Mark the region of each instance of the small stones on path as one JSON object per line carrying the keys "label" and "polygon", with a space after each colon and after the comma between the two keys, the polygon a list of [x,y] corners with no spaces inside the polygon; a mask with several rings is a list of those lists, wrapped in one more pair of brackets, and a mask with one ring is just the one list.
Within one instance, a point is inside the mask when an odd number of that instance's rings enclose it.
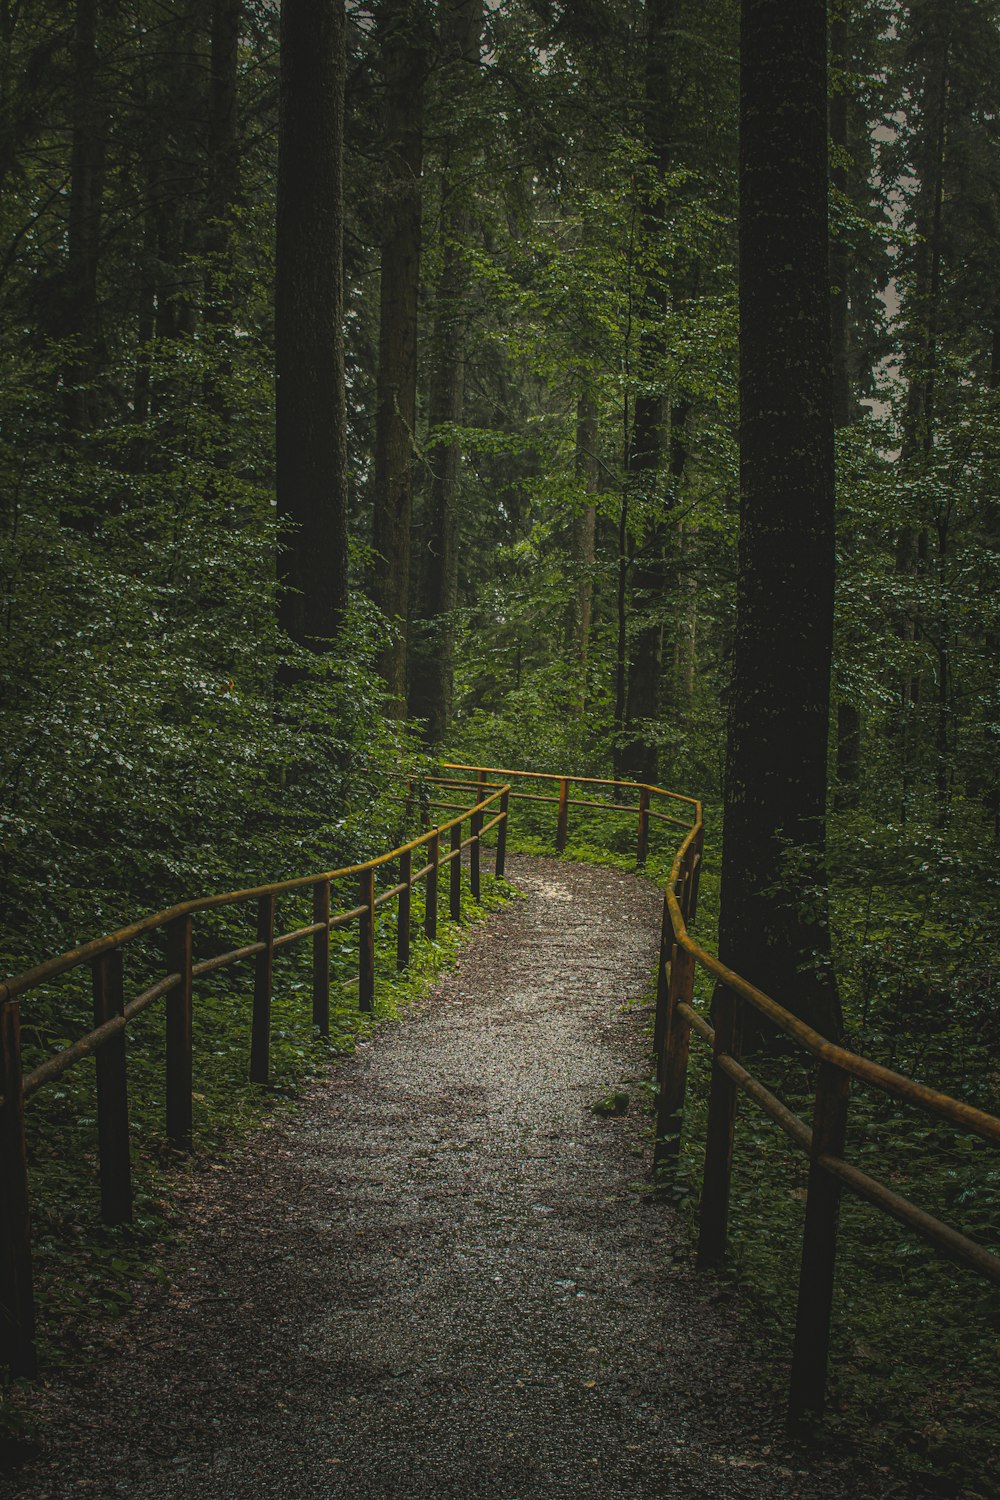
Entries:
{"label": "small stones on path", "polygon": [[781,1377],[754,1358],[731,1311],[717,1311],[690,1267],[690,1250],[670,1210],[643,1191],[650,1139],[642,1094],[625,1083],[648,1072],[648,1016],[624,1005],[646,991],[657,951],[661,895],[652,885],[619,871],[522,856],[508,870],[525,895],[472,931],[459,963],[427,1000],[314,1088],[305,1110],[273,1120],[220,1172],[202,1172],[191,1197],[188,1234],[171,1267],[167,1290],[143,1289],[140,1308],[116,1329],[119,1346],[86,1381],[58,1380],[37,1395],[38,1457],[0,1487],[13,1500],[57,1500],[78,1495],[146,1500],[534,1500],[564,1494],[578,1500],[693,1500],[697,1497],[884,1500],[893,1490],[842,1455],[813,1455],[807,1465],[781,1438]]}

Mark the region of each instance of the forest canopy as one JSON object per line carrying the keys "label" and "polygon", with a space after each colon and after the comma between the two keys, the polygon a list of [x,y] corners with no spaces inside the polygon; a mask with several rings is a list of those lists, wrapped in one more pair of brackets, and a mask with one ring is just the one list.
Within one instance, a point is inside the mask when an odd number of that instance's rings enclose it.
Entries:
{"label": "forest canopy", "polygon": [[[494,763],[643,777],[721,803],[731,691],[739,518],[736,259],[739,12],[732,0],[591,0],[588,4],[407,0],[315,7],[250,0],[35,0],[2,13],[0,276],[3,658],[7,728],[0,757],[6,960],[12,967],[180,896],[371,853],[391,823],[390,773],[442,750]],[[828,788],[839,963],[848,993],[886,1006],[892,1054],[947,993],[996,1016],[992,855],[1000,826],[997,423],[1000,315],[996,281],[1000,32],[993,0],[837,0],[830,10],[828,96],[832,380],[837,439],[836,598]],[[327,456],[311,475],[286,469],[321,430]],[[289,299],[309,276],[310,299],[290,335]],[[320,229],[308,243],[300,208],[312,192]],[[282,191],[300,217],[282,239]],[[311,12],[316,31],[280,34]],[[808,861],[796,888],[809,903]]]}
{"label": "forest canopy", "polygon": [[[0,751],[0,952],[8,974],[174,901],[364,861],[411,832],[401,785],[447,757],[480,765],[655,782],[705,802],[707,839],[698,936],[735,967],[850,1048],[988,1109],[1000,1110],[997,848],[1000,835],[1000,0],[20,0],[0,5],[0,669],[6,713]],[[845,1282],[844,1368],[880,1413],[892,1403],[922,1457],[977,1479],[996,1455],[995,1316],[985,1288],[955,1289],[887,1221],[856,1224]],[[881,1101],[852,1105],[853,1160],[868,1162],[888,1121],[896,1153],[891,1177],[986,1242],[997,1233],[996,1169],[975,1144]],[[757,1239],[731,1237],[762,1303],[784,1292],[797,1202],[760,1121],[739,1165]],[[198,1014],[225,1115],[247,1069],[231,991],[206,987]],[[36,1159],[53,1175],[40,1222],[62,1233],[65,1139],[91,1140],[91,1105],[57,1092]],[[46,995],[24,1025],[32,1057],[65,1047],[70,1024]],[[791,1099],[811,1092],[801,1065],[763,1051],[770,1082]],[[283,1034],[292,1078],[309,1043]],[[681,1207],[696,1166],[682,1158],[674,1184]]]}

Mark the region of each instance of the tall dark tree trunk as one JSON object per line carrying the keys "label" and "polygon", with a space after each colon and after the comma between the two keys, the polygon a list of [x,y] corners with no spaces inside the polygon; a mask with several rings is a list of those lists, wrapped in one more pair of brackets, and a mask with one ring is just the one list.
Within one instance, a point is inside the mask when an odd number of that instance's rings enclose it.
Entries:
{"label": "tall dark tree trunk", "polygon": [[343,0],[283,0],[281,15],[280,105],[277,212],[277,256],[275,297],[277,494],[284,541],[278,570],[283,586],[280,617],[284,629],[298,644],[321,650],[339,631],[347,598],[347,446],[343,323],[343,143],[345,52],[345,13]]}
{"label": "tall dark tree trunk", "polygon": [[99,0],[76,0],[73,49],[73,110],[65,315],[63,331],[72,339],[72,349],[64,371],[66,417],[69,430],[78,435],[92,427],[96,416],[94,382],[97,371],[99,319],[98,272],[104,176],[105,118],[98,92],[98,42]]}
{"label": "tall dark tree trunk", "polygon": [[201,247],[204,120],[203,14],[199,0],[185,0],[169,23],[164,43],[171,50],[159,85],[154,129],[153,199],[157,236],[156,336],[169,339],[193,335],[197,326],[201,300],[201,274],[195,258]]}
{"label": "tall dark tree trunk", "polygon": [[831,962],[824,845],[835,557],[834,474],[827,213],[827,33],[825,0],[743,0],[741,45],[740,272],[741,509],[735,656],[728,732],[719,954],[723,961],[830,1037],[839,1037],[843,1024]]}
{"label": "tall dark tree trunk", "polygon": [[383,0],[379,13],[385,100],[385,166],[387,175],[381,248],[380,318],[374,474],[372,598],[396,628],[396,637],[381,654],[380,665],[393,707],[401,713],[406,701],[408,603],[417,376],[418,297],[421,241],[421,188],[424,90],[427,61],[426,12],[423,0]]}
{"label": "tall dark tree trunk", "polygon": [[207,262],[205,297],[205,322],[216,343],[216,363],[206,377],[206,401],[224,425],[233,416],[224,392],[231,369],[232,314],[234,301],[232,244],[234,229],[233,213],[240,197],[240,160],[237,111],[239,41],[242,0],[213,0],[211,24],[210,68],[208,100],[208,144],[205,247]]}
{"label": "tall dark tree trunk", "polygon": [[[444,742],[452,716],[454,640],[453,612],[457,601],[458,559],[458,510],[461,445],[453,439],[435,444],[429,455],[431,474],[424,519],[424,543],[419,563],[418,613],[409,634],[409,713],[426,721],[425,736],[430,745]],[[469,274],[465,251],[472,224],[460,175],[461,144],[457,139],[446,142],[440,215],[443,259],[436,295],[427,419],[431,429],[461,423],[464,406],[465,363],[468,316]],[[441,84],[451,91],[463,91],[480,56],[483,13],[482,0],[457,0],[444,16],[442,40],[447,65]]]}

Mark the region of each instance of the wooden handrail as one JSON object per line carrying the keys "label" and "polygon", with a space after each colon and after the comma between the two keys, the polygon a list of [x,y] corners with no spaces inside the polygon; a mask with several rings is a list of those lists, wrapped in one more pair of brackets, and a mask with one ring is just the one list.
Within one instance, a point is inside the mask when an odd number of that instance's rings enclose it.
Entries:
{"label": "wooden handrail", "polygon": [[[192,985],[196,977],[247,959],[255,960],[250,1051],[250,1080],[264,1084],[269,1078],[274,951],[313,937],[313,1021],[323,1035],[329,1031],[329,932],[357,920],[360,924],[358,975],[348,986],[357,986],[359,1011],[372,1011],[375,997],[375,918],[377,909],[398,897],[397,966],[404,969],[409,957],[410,894],[414,883],[426,878],[425,926],[429,938],[437,933],[437,878],[441,865],[456,860],[451,881],[450,914],[460,919],[461,891],[458,870],[463,850],[470,849],[470,890],[479,898],[479,854],[483,833],[497,829],[496,874],[503,875],[509,787],[488,785],[478,776],[475,801],[456,816],[400,846],[361,863],[180,903],[56,956],[0,984],[0,1334],[0,1361],[16,1374],[32,1376],[37,1368],[34,1341],[35,1311],[30,1258],[30,1224],[24,1122],[25,1101],[85,1057],[96,1056],[102,1215],[110,1224],[130,1219],[132,1207],[125,1040],[126,1025],[156,1000],[167,998],[167,1136],[179,1149],[190,1149],[192,1108],[191,1031]],[[20,996],[88,962],[93,970],[95,1027],[26,1074],[23,1069],[19,1024]],[[192,962],[192,924],[196,914],[247,902],[256,903],[256,941],[197,963]],[[134,939],[159,930],[168,933],[168,974],[126,1003],[122,978],[122,950]],[[275,907],[279,894],[312,891],[313,922],[276,934]],[[333,881],[355,878],[361,902],[345,911],[331,913],[330,888]],[[399,881],[375,897],[375,872],[394,860],[400,860]],[[429,848],[430,862],[414,871],[413,850]],[[453,851],[440,858],[441,835],[449,835]],[[469,821],[470,835],[461,837],[464,822]]]}
{"label": "wooden handrail", "polygon": [[[454,876],[463,849],[471,848],[471,888],[478,893],[481,837],[497,829],[496,873],[503,874],[511,799],[556,806],[555,844],[566,846],[570,809],[636,815],[636,864],[644,864],[652,825],[665,823],[686,829],[666,882],[657,981],[655,1048],[658,1085],[654,1166],[668,1171],[679,1155],[691,1032],[714,1048],[698,1254],[699,1267],[716,1265],[725,1251],[737,1091],[752,1099],[811,1159],[789,1408],[791,1418],[823,1408],[839,1195],[845,1187],[985,1278],[1000,1285],[1000,1257],[900,1196],[843,1159],[850,1081],[880,1090],[993,1145],[1000,1144],[1000,1118],[849,1051],[823,1036],[700,946],[687,930],[696,913],[704,834],[702,806],[698,799],[639,782],[446,763],[441,777],[424,777],[425,784],[475,792],[475,804],[394,850],[359,864],[183,903],[64,953],[0,984],[0,1185],[7,1213],[0,1237],[0,1272],[13,1291],[0,1307],[0,1355],[18,1374],[34,1373],[34,1304],[31,1290],[23,1120],[24,1100],[77,1061],[110,1045],[117,1048],[105,1088],[104,1117],[120,1123],[102,1127],[102,1194],[106,1215],[127,1216],[131,1191],[121,1140],[125,1078],[121,1040],[128,1021],[163,995],[168,1005],[168,1132],[177,1145],[190,1140],[190,1033],[191,979],[247,957],[256,959],[253,1075],[266,1080],[271,958],[276,948],[314,936],[314,1019],[325,1029],[330,930],[360,918],[364,926],[357,986],[361,1008],[371,1007],[374,981],[373,938],[375,909],[398,897],[397,965],[404,968],[409,956],[410,893],[417,880],[428,879],[424,929],[430,938],[437,933],[437,875],[449,863],[450,911],[459,910]],[[85,962],[95,974],[95,1029],[24,1076],[21,1066],[17,996]],[[808,1126],[751,1074],[740,1059],[741,1012],[747,1003],[819,1063],[813,1124]],[[195,964],[191,960],[191,920],[197,913],[248,901],[258,902],[258,941]],[[171,932],[167,975],[125,1004],[116,963],[122,947],[137,936],[163,928]],[[313,923],[275,936],[272,911],[278,894],[313,889]],[[719,984],[716,1027],[692,1007],[695,967],[709,973]],[[362,904],[330,915],[330,882],[351,877],[357,878]],[[636,804],[572,798],[574,785],[635,792]],[[373,872],[397,858],[400,881],[376,897]],[[691,808],[689,825],[650,805],[660,798]],[[557,796],[517,791],[516,784],[555,781]],[[428,862],[414,871],[413,850],[428,849]],[[473,773],[475,780],[459,779],[446,773]],[[470,820],[470,837],[460,836],[464,820]]]}

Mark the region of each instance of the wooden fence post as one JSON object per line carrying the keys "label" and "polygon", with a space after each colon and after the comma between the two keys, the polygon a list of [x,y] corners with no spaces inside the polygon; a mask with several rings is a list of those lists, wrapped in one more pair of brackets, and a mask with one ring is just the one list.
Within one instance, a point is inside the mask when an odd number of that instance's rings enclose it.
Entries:
{"label": "wooden fence post", "polygon": [[359,886],[359,904],[365,908],[360,917],[359,958],[359,1009],[363,1012],[371,1012],[374,1006],[375,988],[375,958],[374,939],[375,917],[375,879],[374,868],[369,868],[361,872]]}
{"label": "wooden fence post", "polygon": [[166,1001],[166,1133],[171,1144],[178,1149],[188,1151],[192,1148],[193,1124],[193,985],[192,974],[193,952],[193,917],[188,914],[174,919],[168,930],[168,972],[180,974],[180,984],[168,994]]}
{"label": "wooden fence post", "polygon": [[556,839],[556,846],[557,852],[564,852],[567,840],[568,822],[568,795],[569,785],[568,778],[560,778]]}
{"label": "wooden fence post", "polygon": [[481,832],[484,820],[484,814],[480,811],[472,814],[470,821],[470,830],[472,841],[470,848],[470,889],[473,900],[479,902],[481,894]]}
{"label": "wooden fence post", "polygon": [[329,1035],[330,958],[330,911],[331,907],[330,882],[325,878],[314,883],[312,890],[313,922],[323,924],[313,935],[313,966],[312,1015],[313,1024],[321,1036]]}
{"label": "wooden fence post", "polygon": [[251,1040],[250,1075],[251,1082],[266,1084],[269,1078],[270,1028],[273,973],[273,954],[275,915],[275,895],[271,893],[258,897],[257,928],[257,942],[265,945],[256,957]]}
{"label": "wooden fence post", "polygon": [[[129,1222],[132,1216],[132,1190],[129,1139],[125,1031],[123,1026],[96,1051],[98,1140],[102,1217],[107,1224]],[[92,966],[95,1028],[124,1013],[122,951],[116,948],[93,959]]]}
{"label": "wooden fence post", "polygon": [[26,1152],[24,1130],[24,1104],[18,1004],[15,1000],[0,1003],[0,1085],[4,1100],[0,1115],[0,1287],[0,1363],[8,1367],[12,1375],[34,1378],[37,1373],[37,1359],[34,1341],[35,1319],[31,1258],[31,1239]]}
{"label": "wooden fence post", "polygon": [[662,1086],[664,1065],[664,1047],[668,1029],[668,998],[670,969],[674,948],[673,926],[666,894],[663,898],[659,955],[657,971],[657,986],[654,1029],[654,1052],[657,1084]]}
{"label": "wooden fence post", "polygon": [[439,840],[439,833],[435,830],[429,841],[429,868],[426,879],[425,900],[425,935],[428,940],[436,940],[437,930],[437,915],[438,873],[440,853]]}
{"label": "wooden fence post", "polygon": [[502,815],[502,819],[497,828],[497,840],[494,869],[496,877],[503,877],[505,868],[506,849],[509,814],[509,790],[503,790],[500,801],[500,811]]}
{"label": "wooden fence post", "polygon": [[400,882],[404,888],[400,892],[397,911],[397,969],[401,971],[406,968],[409,960],[412,882],[412,851],[407,849],[400,855]]}
{"label": "wooden fence post", "polygon": [[645,866],[648,854],[648,837],[650,793],[648,787],[641,787],[640,794],[638,816],[636,862],[639,867]]}
{"label": "wooden fence post", "polygon": [[676,1009],[681,1000],[690,1005],[693,996],[694,958],[677,943],[671,966],[667,1005],[667,1018],[662,1078],[657,1101],[657,1115],[653,1170],[676,1161],[680,1151],[682,1122],[690,1038],[690,1021]]}
{"label": "wooden fence post", "polygon": [[720,1067],[718,1060],[723,1054],[739,1059],[741,1046],[743,1000],[730,989],[720,986],[716,990],[713,1003],[715,1037],[710,1088],[697,1263],[699,1270],[716,1266],[723,1260],[726,1247],[735,1118],[738,1093],[736,1085]]}
{"label": "wooden fence post", "polygon": [[807,1412],[820,1414],[824,1407],[832,1309],[840,1194],[840,1183],[819,1165],[820,1156],[842,1157],[845,1145],[850,1081],[848,1075],[834,1064],[823,1062],[819,1066],[813,1121],[812,1147],[801,1264],[789,1402],[789,1421],[793,1424]]}
{"label": "wooden fence post", "polygon": [[455,823],[450,830],[450,846],[452,857],[450,861],[449,870],[450,915],[455,922],[461,921],[461,823]]}

